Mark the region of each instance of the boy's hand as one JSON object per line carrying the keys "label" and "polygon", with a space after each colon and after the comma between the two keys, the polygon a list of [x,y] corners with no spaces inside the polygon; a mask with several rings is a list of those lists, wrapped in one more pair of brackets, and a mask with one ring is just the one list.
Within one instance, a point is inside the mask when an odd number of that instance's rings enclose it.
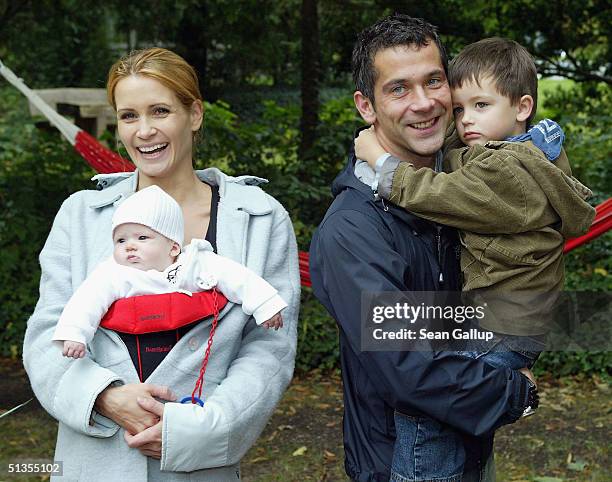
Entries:
{"label": "boy's hand", "polygon": [[524,367],[524,368],[519,369],[519,373],[520,372],[525,376],[537,387],[537,383],[535,377],[529,368]]}
{"label": "boy's hand", "polygon": [[281,313],[278,313],[268,320],[264,321],[262,324],[262,326],[268,329],[273,328],[274,330],[278,330],[278,329],[283,327],[283,322]]}
{"label": "boy's hand", "polygon": [[85,356],[85,346],[83,343],[65,340],[62,353],[66,357],[71,357],[75,359],[82,358]]}
{"label": "boy's hand", "polygon": [[357,138],[355,140],[355,153],[357,158],[366,161],[374,170],[377,159],[386,152],[379,143],[375,133],[375,129],[372,125],[370,128],[360,131]]}

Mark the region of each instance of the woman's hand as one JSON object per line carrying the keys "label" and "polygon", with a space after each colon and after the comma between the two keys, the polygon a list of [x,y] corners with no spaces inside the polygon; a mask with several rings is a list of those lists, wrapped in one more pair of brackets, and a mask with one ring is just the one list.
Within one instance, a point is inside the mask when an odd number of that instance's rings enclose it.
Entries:
{"label": "woman's hand", "polygon": [[159,417],[156,413],[144,408],[138,402],[139,397],[148,402],[156,402],[155,397],[170,401],[176,400],[175,396],[168,387],[152,384],[134,383],[118,386],[108,387],[98,395],[94,407],[98,412],[114,421],[128,432],[133,434],[137,434],[158,423]]}
{"label": "woman's hand", "polygon": [[162,429],[164,405],[156,400],[149,398],[144,398],[138,397],[137,401],[140,407],[154,416],[159,420],[156,424],[135,435],[130,434],[127,430],[123,435],[129,447],[134,448],[138,448],[143,455],[159,459],[161,458],[162,436]]}

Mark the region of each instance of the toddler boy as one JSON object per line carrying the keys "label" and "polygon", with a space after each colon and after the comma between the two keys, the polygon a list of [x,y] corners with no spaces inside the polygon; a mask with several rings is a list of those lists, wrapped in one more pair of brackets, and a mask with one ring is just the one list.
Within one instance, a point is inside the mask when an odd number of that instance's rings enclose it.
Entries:
{"label": "toddler boy", "polygon": [[78,358],[85,356],[85,345],[92,339],[101,319],[114,301],[125,297],[176,292],[183,292],[187,295],[195,291],[209,290],[216,286],[229,301],[242,304],[243,311],[255,318],[257,324],[276,329],[282,327],[282,317],[280,313],[287,305],[276,289],[249,269],[234,261],[214,254],[211,244],[201,239],[195,239],[181,252],[184,233],[184,222],[181,208],[175,200],[158,186],[150,186],[135,193],[123,202],[114,213],[112,222],[113,256],[99,264],[78,288],[65,306],[52,339],[63,342],[63,356]]}

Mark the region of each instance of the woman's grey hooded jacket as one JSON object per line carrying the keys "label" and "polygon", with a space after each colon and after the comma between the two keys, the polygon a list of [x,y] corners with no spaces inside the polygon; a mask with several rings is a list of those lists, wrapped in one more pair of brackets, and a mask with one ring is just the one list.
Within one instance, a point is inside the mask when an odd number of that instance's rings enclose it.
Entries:
{"label": "woman's grey hooded jacket", "polygon": [[[257,439],[291,379],[294,365],[300,287],[296,243],[289,215],[279,203],[256,186],[264,180],[249,176],[232,178],[212,168],[196,172],[201,179],[219,186],[217,241],[219,254],[246,265],[273,285],[289,305],[283,313],[285,327],[278,331],[262,329],[237,306],[229,303],[221,313],[205,378],[203,408],[192,404],[166,403],[163,416],[163,436],[161,460],[152,459],[127,446],[120,426],[92,410],[97,395],[112,383],[138,383],[138,375],[125,345],[117,333],[103,329],[98,330],[84,359],[65,358],[51,340],[55,326],[64,306],[74,291],[99,262],[112,254],[111,218],[116,206],[136,190],[137,173],[96,176],[102,191],[78,191],[63,203],[40,256],[42,271],[39,302],[28,323],[24,344],[24,363],[36,396],[43,406],[59,423],[55,460],[64,462],[62,481],[218,481],[238,480],[240,460]],[[146,382],[168,386],[179,397],[191,394],[200,369],[211,322],[207,319],[196,326],[176,344]]]}

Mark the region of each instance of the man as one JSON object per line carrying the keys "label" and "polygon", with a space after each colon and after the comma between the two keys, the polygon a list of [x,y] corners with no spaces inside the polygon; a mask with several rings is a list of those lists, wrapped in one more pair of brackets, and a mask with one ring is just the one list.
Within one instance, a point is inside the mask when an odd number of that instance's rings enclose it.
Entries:
{"label": "man", "polygon": [[[492,457],[492,432],[501,425],[516,420],[527,406],[535,388],[527,378],[509,369],[499,370],[476,360],[460,357],[449,352],[419,351],[361,351],[361,308],[358,301],[362,292],[456,290],[460,289],[456,232],[417,217],[378,199],[372,188],[378,183],[375,173],[362,161],[356,159],[351,148],[347,166],[334,181],[332,188],[335,199],[313,238],[310,253],[311,275],[315,294],[336,320],[340,329],[340,346],[345,408],[344,423],[345,469],[350,478],[357,481],[420,480],[494,480]],[[393,156],[418,166],[441,168],[441,149],[452,112],[451,96],[446,78],[447,60],[435,28],[423,21],[402,15],[394,15],[378,22],[361,33],[353,51],[354,101],[363,119],[375,128],[378,141]],[[422,453],[413,478],[398,477],[391,468],[395,439],[394,415],[396,411],[406,415],[431,417],[461,433],[467,457],[464,473],[455,478],[436,479],[436,469],[446,461],[430,460]]]}

